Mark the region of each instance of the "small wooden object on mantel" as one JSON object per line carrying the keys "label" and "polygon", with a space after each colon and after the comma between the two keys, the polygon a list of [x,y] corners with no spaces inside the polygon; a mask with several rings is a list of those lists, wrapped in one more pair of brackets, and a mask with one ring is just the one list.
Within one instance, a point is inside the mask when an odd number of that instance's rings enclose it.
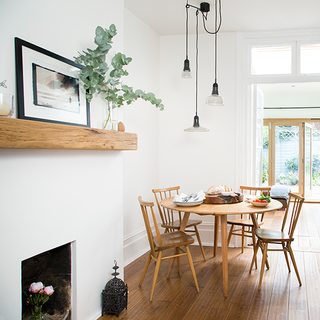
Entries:
{"label": "small wooden object on mantel", "polygon": [[224,196],[220,194],[210,195],[209,196],[206,192],[205,195],[206,196],[203,202],[209,204],[229,204],[243,202],[243,194],[233,192],[232,194],[228,196]]}

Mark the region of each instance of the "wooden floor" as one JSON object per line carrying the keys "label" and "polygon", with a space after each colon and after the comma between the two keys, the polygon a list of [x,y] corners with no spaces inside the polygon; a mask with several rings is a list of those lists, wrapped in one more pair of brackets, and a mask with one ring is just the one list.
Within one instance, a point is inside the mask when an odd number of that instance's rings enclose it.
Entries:
{"label": "wooden floor", "polygon": [[[270,252],[269,257],[270,269],[265,272],[261,291],[258,291],[258,281],[260,270],[261,255],[259,251],[258,262],[258,268],[249,274],[249,269],[252,256],[252,247],[248,246],[242,255],[239,248],[229,248],[229,295],[227,299],[223,297],[221,248],[214,259],[212,247],[205,247],[207,262],[203,260],[198,246],[190,246],[200,290],[197,294],[186,257],[182,258],[182,276],[178,277],[176,264],[169,280],[165,277],[169,266],[169,261],[164,261],[161,267],[154,295],[153,302],[149,302],[150,291],[153,277],[154,263],[150,266],[142,287],[138,285],[146,261],[147,253],[126,267],[124,271],[124,280],[129,289],[128,300],[128,309],[123,311],[118,318],[111,315],[105,315],[98,320],[116,319],[133,320],[170,320],[231,319],[273,320],[278,319],[295,320],[320,319],[320,204],[304,204],[298,226],[295,233],[294,252],[303,285],[299,287],[294,270],[289,274],[282,252]],[[278,211],[266,215],[264,227],[278,229],[281,223],[283,211]]]}

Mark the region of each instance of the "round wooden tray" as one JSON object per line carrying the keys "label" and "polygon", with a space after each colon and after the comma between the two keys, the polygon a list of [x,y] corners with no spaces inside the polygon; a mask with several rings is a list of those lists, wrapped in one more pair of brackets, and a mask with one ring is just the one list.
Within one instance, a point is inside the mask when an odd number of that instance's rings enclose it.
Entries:
{"label": "round wooden tray", "polygon": [[221,194],[213,195],[207,195],[207,193],[205,193],[206,196],[203,202],[208,204],[212,203],[213,204],[229,204],[243,202],[243,198],[244,198],[243,194],[232,193],[230,196],[222,196]]}

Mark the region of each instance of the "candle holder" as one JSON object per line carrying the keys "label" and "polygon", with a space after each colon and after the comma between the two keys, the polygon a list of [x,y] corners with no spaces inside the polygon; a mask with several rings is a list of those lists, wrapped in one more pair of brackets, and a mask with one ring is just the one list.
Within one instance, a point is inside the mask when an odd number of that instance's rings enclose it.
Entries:
{"label": "candle holder", "polygon": [[13,95],[4,93],[0,93],[0,116],[5,117],[10,117],[12,116],[14,111],[13,102]]}

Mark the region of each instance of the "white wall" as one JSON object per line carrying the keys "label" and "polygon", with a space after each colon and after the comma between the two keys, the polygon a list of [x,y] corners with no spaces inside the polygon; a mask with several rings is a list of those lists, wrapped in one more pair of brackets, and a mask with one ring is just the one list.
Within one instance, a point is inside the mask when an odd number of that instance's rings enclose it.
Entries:
{"label": "white wall", "polygon": [[[123,152],[113,151],[0,149],[0,258],[0,320],[21,319],[21,260],[70,241],[76,241],[75,250],[75,260],[74,287],[76,303],[73,307],[73,319],[97,319],[101,313],[100,300],[101,291],[110,278],[114,259],[118,260],[120,277],[123,277],[123,253],[122,249],[123,231]],[[7,89],[0,88],[2,92],[15,94],[15,78],[14,37],[18,37],[70,59],[77,55],[77,51],[93,46],[94,31],[97,25],[108,27],[112,22],[118,27],[118,34],[114,41],[114,51],[123,51],[123,1],[95,0],[89,3],[83,0],[55,1],[33,0],[27,1],[15,0],[13,1],[2,1],[0,11],[0,20],[2,24],[0,60],[0,80],[7,79]],[[92,103],[92,127],[101,128],[101,107],[98,100]]]}
{"label": "white wall", "polygon": [[[206,35],[201,35],[199,41],[199,88],[198,111],[201,126],[211,129],[208,133],[196,133],[184,132],[184,129],[192,126],[195,113],[195,38],[190,36],[189,58],[193,75],[193,79],[184,79],[180,77],[185,57],[185,40],[184,36],[175,36],[161,37],[161,78],[160,89],[161,96],[166,102],[166,111],[161,113],[160,130],[160,187],[180,185],[182,192],[188,193],[197,192],[201,189],[205,191],[211,186],[217,184],[225,184],[237,189],[233,179],[237,172],[235,152],[235,33],[219,33],[218,40],[218,76],[219,92],[223,97],[226,104],[222,107],[209,107],[205,105],[206,97],[211,94],[214,77],[212,36]],[[204,223],[199,227],[204,244],[212,245],[212,225],[213,221],[212,217],[203,217]]]}
{"label": "white wall", "polygon": [[[161,111],[149,103],[142,100],[139,100],[132,105],[123,107],[124,123],[128,132],[134,132],[138,134],[138,150],[135,152],[124,152],[124,192],[123,196],[124,200],[124,260],[126,265],[148,250],[148,245],[145,228],[140,207],[137,199],[140,195],[144,200],[151,201],[155,201],[151,189],[159,187],[159,115],[167,111]],[[130,75],[125,79],[125,83],[131,86],[135,89],[141,89],[147,92],[154,92],[157,98],[162,98],[159,93],[159,76],[160,72],[159,68],[160,56],[160,36],[129,11],[125,9],[125,25],[124,50],[126,55],[133,58],[127,69]],[[165,105],[168,103],[163,101]]]}
{"label": "white wall", "polygon": [[[234,182],[235,167],[234,163],[235,125],[235,33],[219,34],[218,81],[221,95],[225,98],[225,107],[205,107],[205,99],[211,93],[214,77],[212,56],[213,52],[212,37],[202,35],[200,41],[199,86],[199,104],[198,109],[201,125],[210,129],[210,133],[189,133],[182,131],[186,128],[192,126],[195,109],[195,78],[187,80],[180,78],[184,57],[184,36],[160,36],[125,9],[125,53],[134,59],[128,67],[129,75],[125,82],[134,87],[153,92],[163,100],[165,111],[161,112],[146,102],[140,101],[131,106],[125,106],[123,111],[126,131],[138,133],[138,152],[124,152],[124,260],[126,265],[148,250],[148,245],[143,222],[137,198],[140,194],[146,200],[155,201],[151,189],[169,186],[180,185],[183,192],[196,192],[201,189],[206,190],[213,184],[227,184],[236,189]],[[204,217],[200,230],[204,245],[212,245],[213,237],[213,217]],[[194,38],[190,38],[190,55],[191,65],[195,74],[194,64],[195,60]]]}

